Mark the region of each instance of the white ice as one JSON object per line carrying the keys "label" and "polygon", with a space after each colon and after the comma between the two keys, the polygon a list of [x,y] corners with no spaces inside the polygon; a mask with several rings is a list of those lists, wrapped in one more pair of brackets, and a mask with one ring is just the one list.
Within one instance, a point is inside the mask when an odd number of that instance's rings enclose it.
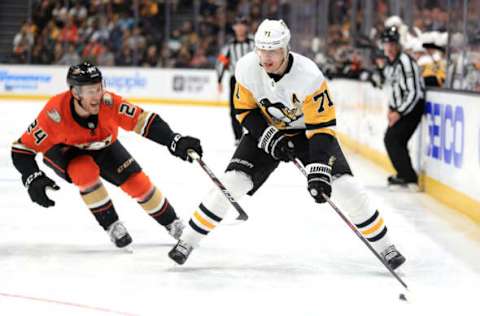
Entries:
{"label": "white ice", "polygon": [[[480,227],[421,193],[392,193],[385,188],[385,172],[355,154],[347,152],[353,170],[377,201],[387,223],[391,237],[408,260],[398,273],[412,291],[407,293],[332,210],[326,205],[316,205],[306,191],[305,179],[293,165],[282,164],[255,196],[242,199],[241,204],[251,217],[248,221],[236,226],[220,226],[193,253],[184,266],[176,266],[166,255],[175,243],[161,227],[148,217],[139,206],[118,188],[107,186],[119,214],[134,239],[134,254],[129,254],[115,249],[106,235],[83,204],[76,189],[56,176],[44,164],[39,164],[62,188],[51,195],[57,204],[54,208],[45,209],[32,204],[10,160],[10,145],[33,121],[43,102],[1,101],[0,106],[0,193],[0,315],[307,315],[439,315],[454,313],[461,315],[478,315],[477,299],[480,288]],[[182,217],[187,220],[211,185],[210,180],[196,164],[189,164],[171,156],[166,149],[131,133],[122,133],[120,138],[154,182],[166,195]],[[201,137],[205,153],[204,160],[217,174],[221,174],[234,150],[227,108],[144,106],[161,114],[176,131]],[[405,293],[410,303],[398,300],[399,293]]]}

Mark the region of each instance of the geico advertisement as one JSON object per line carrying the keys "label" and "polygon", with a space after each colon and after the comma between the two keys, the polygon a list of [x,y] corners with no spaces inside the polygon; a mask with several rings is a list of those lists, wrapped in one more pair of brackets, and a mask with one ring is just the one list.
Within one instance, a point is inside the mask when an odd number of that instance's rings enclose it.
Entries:
{"label": "geico advertisement", "polygon": [[425,132],[423,154],[426,158],[425,167],[428,176],[432,177],[476,199],[480,196],[480,179],[478,175],[480,171],[480,109],[479,105],[480,97],[471,95],[464,95],[452,93],[428,92],[425,113],[424,128]]}
{"label": "geico advertisement", "polygon": [[[104,77],[106,89],[117,93],[127,98],[178,99],[185,99],[218,101],[216,72],[212,70],[173,69],[127,68],[99,67]],[[0,93],[11,95],[27,96],[32,95],[52,96],[66,89],[66,76],[68,67],[62,66],[42,66],[0,65]]]}

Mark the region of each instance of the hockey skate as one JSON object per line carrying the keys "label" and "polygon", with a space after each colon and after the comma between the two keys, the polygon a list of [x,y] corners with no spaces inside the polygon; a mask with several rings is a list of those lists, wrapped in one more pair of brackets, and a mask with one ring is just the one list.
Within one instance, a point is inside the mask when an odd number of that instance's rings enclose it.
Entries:
{"label": "hockey skate", "polygon": [[390,267],[393,270],[397,269],[400,266],[406,261],[405,257],[396,249],[394,245],[392,245],[388,247],[380,254],[385,261]]}
{"label": "hockey skate", "polygon": [[185,227],[185,225],[182,220],[177,218],[171,223],[165,226],[165,227],[170,235],[177,240],[179,240],[182,234]]}
{"label": "hockey skate", "polygon": [[193,247],[187,243],[182,241],[183,240],[179,240],[175,247],[168,253],[168,256],[179,265],[183,265],[188,258],[188,257],[193,249]]}
{"label": "hockey skate", "polygon": [[132,240],[132,239],[122,222],[118,221],[117,221],[110,225],[108,229],[108,233],[112,242],[119,248],[125,248],[131,244]]}

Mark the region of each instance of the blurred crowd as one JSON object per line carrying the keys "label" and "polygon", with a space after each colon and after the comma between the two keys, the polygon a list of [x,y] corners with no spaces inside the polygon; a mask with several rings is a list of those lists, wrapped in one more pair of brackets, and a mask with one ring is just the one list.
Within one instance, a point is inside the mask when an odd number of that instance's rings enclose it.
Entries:
{"label": "blurred crowd", "polygon": [[335,24],[329,25],[325,42],[316,37],[312,42],[312,52],[317,63],[328,76],[335,77],[357,78],[370,81],[376,86],[380,85],[381,79],[377,76],[379,66],[385,58],[382,51],[379,36],[385,28],[395,25],[400,29],[402,49],[416,59],[420,67],[427,86],[445,87],[480,92],[480,26],[478,22],[480,18],[480,2],[470,1],[467,11],[466,30],[463,30],[464,19],[453,14],[451,19],[457,21],[450,26],[453,31],[450,40],[447,31],[449,13],[436,1],[427,1],[427,5],[415,7],[414,12],[413,26],[409,28],[403,20],[397,16],[389,16],[386,1],[377,1],[374,10],[374,21],[372,29],[366,35],[358,34],[352,39],[352,29],[360,30],[362,26],[362,19],[357,19],[357,24],[352,26],[351,19],[351,8],[347,6],[338,8],[341,12],[337,17],[345,17]]}
{"label": "blurred crowd", "polygon": [[[168,18],[165,14],[167,1],[149,0],[37,0],[33,2],[33,15],[31,20],[24,23],[13,41],[13,63],[54,64],[70,65],[86,59],[102,66],[129,66],[187,68],[214,68],[219,48],[222,44],[220,37],[226,38],[233,33],[231,26],[236,14],[244,14],[250,17],[254,28],[261,20],[262,7],[268,2],[268,16],[273,17],[278,16],[278,0],[257,1],[228,1],[226,6],[218,5],[219,1],[211,0],[202,0],[198,2],[191,0],[168,0]],[[192,7],[199,2],[195,23],[192,18]],[[166,23],[167,18],[171,20]]]}
{"label": "blurred crowd", "polygon": [[[20,63],[71,65],[85,59],[102,66],[128,66],[186,68],[213,68],[220,48],[233,33],[232,26],[235,16],[241,15],[249,18],[252,33],[264,17],[273,18],[283,18],[289,23],[289,2],[285,0],[199,0],[33,0],[32,18],[23,24],[13,41],[13,62]],[[307,50],[295,47],[295,49],[312,57],[328,76],[355,78],[377,82],[374,75],[377,60],[383,58],[378,39],[379,35],[386,26],[397,25],[402,33],[401,43],[405,50],[418,60],[427,83],[431,86],[446,86],[465,90],[480,91],[480,30],[478,1],[471,1],[468,8],[467,33],[453,32],[449,39],[446,32],[450,13],[436,1],[419,1],[425,5],[414,7],[413,27],[408,27],[399,17],[391,16],[387,0],[375,1],[372,29],[355,35],[352,30],[363,29],[362,7],[358,9],[356,22],[352,24],[351,1],[332,1],[328,16],[329,25],[324,36],[307,34],[309,46]],[[461,17],[457,22],[463,24]],[[192,19],[192,11],[196,13]]]}

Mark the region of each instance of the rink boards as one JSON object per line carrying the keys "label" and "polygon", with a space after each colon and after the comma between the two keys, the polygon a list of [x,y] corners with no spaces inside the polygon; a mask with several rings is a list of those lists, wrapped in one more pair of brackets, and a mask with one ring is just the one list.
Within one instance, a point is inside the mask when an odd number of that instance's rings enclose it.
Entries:
{"label": "rink boards", "polygon": [[[427,92],[425,112],[420,128],[416,132],[409,143],[409,147],[415,168],[422,174],[421,183],[423,190],[450,207],[455,208],[480,224],[480,180],[478,176],[480,165],[480,109],[478,105],[480,99],[478,95],[448,91],[430,90]],[[335,80],[332,84],[333,95],[338,106],[338,127],[343,143],[375,161],[389,171],[394,171],[387,156],[383,141],[384,132],[387,126],[387,100],[385,91],[373,87],[368,83],[349,80]],[[357,96],[352,99],[351,94]]]}
{"label": "rink boards", "polygon": [[[447,205],[456,209],[480,224],[480,181],[478,177],[480,166],[480,110],[478,106],[479,96],[457,92],[427,91],[426,114],[423,118],[421,128],[417,130],[409,145],[415,167],[422,175],[422,187],[426,192]],[[215,72],[211,70],[135,68],[112,68],[104,67],[103,71],[108,88],[137,103],[222,106],[226,105],[228,76],[224,77],[224,88],[222,93],[217,93],[217,80]],[[387,122],[386,118],[387,106],[386,91],[374,88],[368,83],[342,79],[332,81],[330,85],[334,101],[337,105],[338,117],[338,131],[343,144],[374,161],[389,171],[393,171],[384,147],[383,137]],[[0,65],[0,98],[26,99],[36,100],[45,99],[61,91],[65,86],[66,66],[22,66]]]}

